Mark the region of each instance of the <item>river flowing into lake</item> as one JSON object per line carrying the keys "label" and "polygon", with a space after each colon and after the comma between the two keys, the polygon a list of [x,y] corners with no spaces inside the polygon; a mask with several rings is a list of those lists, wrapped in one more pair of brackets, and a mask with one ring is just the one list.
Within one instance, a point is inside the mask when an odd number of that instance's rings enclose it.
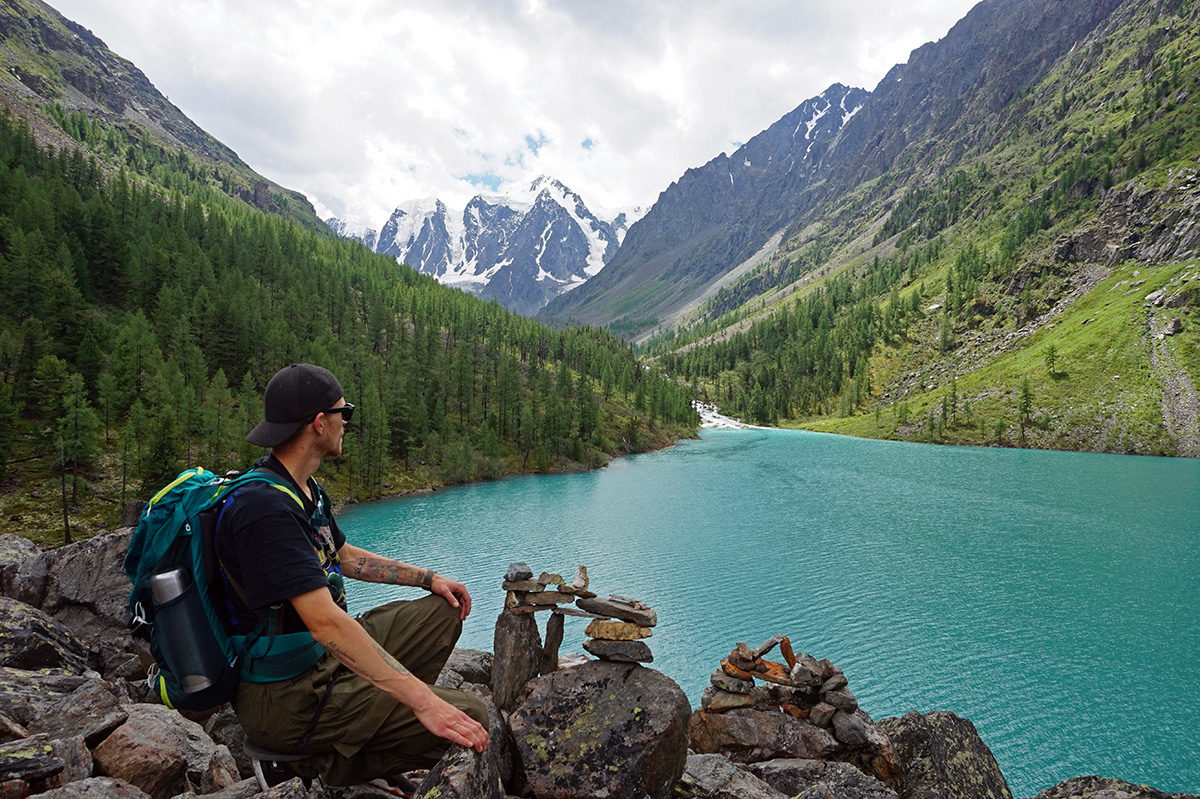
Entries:
{"label": "river flowing into lake", "polygon": [[[695,707],[712,671],[738,640],[754,645],[779,632],[790,636],[794,648],[841,665],[864,709],[874,717],[947,709],[972,720],[997,759],[1016,796],[1027,797],[1066,778],[1096,773],[1172,791],[1200,793],[1200,461],[1003,449],[943,447],[776,430],[710,430],[669,450],[621,459],[597,472],[517,478],[348,508],[339,518],[352,542],[401,560],[436,569],[468,584],[475,602],[459,646],[492,650],[492,625],[503,604],[502,574],[513,560],[572,578],[579,563],[589,566],[592,590],[641,598],[657,610],[659,622],[649,643],[656,668],[678,681]],[[414,594],[412,589],[356,584],[349,586],[354,611]],[[586,620],[568,618],[563,652],[580,652]]]}

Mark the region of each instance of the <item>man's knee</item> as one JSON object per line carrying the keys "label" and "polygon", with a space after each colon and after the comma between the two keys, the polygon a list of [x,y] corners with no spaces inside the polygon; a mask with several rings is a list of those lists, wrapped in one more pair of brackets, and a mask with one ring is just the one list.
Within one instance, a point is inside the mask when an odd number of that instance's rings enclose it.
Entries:
{"label": "man's knee", "polygon": [[483,700],[474,694],[468,692],[464,692],[464,696],[463,705],[461,709],[478,722],[486,729],[489,728],[489,713],[486,705]]}

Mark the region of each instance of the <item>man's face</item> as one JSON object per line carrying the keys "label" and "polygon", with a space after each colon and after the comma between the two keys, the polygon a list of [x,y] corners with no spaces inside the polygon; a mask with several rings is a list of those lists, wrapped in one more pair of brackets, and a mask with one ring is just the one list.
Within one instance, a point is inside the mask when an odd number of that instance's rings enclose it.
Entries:
{"label": "man's face", "polygon": [[[325,456],[339,457],[342,453],[344,435],[347,425],[344,413],[330,412],[326,411],[323,415],[325,422],[323,440],[325,444]],[[330,410],[346,406],[346,401],[343,396],[332,406]]]}

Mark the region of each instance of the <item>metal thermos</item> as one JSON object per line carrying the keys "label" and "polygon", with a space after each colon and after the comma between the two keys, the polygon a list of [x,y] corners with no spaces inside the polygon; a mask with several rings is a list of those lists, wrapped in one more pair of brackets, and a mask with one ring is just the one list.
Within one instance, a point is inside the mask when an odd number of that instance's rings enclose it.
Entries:
{"label": "metal thermos", "polygon": [[168,665],[179,680],[183,693],[195,693],[211,686],[220,676],[225,665],[224,657],[215,642],[198,592],[193,590],[190,575],[181,568],[151,576],[150,589],[155,606],[154,624],[159,628],[158,638]]}

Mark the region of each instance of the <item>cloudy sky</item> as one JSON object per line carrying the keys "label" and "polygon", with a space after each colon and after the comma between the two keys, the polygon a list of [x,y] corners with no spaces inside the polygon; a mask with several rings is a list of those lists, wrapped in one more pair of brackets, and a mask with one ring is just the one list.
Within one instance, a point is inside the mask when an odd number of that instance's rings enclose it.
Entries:
{"label": "cloudy sky", "polygon": [[742,2],[711,0],[298,0],[49,0],[61,13],[89,28],[115,51],[134,62],[182,111],[271,180],[306,193],[319,210],[380,227],[397,203],[434,195],[459,208],[474,194],[518,192],[540,173],[558,177],[595,208],[614,209],[650,204],[681,173],[737,146],[834,82],[872,89],[893,64],[905,62],[912,49],[943,36],[976,0],[746,0]]}

